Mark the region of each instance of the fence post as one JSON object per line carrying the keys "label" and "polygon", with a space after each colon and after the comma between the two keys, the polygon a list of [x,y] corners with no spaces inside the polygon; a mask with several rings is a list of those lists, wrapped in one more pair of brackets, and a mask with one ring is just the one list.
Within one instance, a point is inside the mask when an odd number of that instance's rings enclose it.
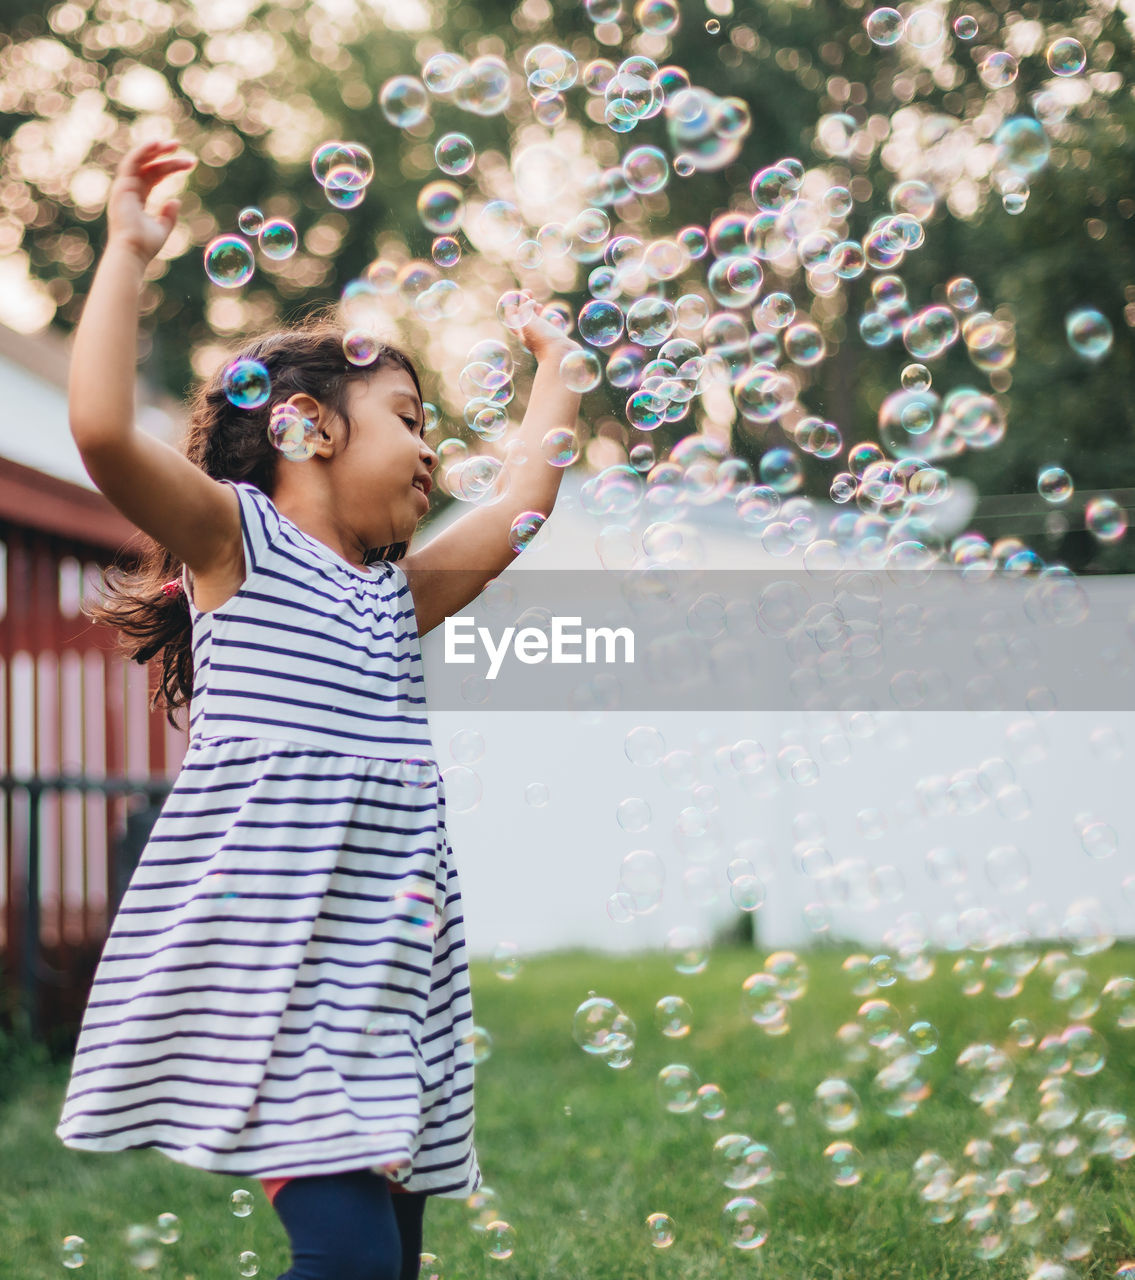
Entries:
{"label": "fence post", "polygon": [[32,779],[27,782],[28,814],[25,886],[25,917],[22,996],[28,1034],[34,1040],[38,1040],[40,1030],[38,976],[40,940],[40,802],[42,787],[37,780]]}

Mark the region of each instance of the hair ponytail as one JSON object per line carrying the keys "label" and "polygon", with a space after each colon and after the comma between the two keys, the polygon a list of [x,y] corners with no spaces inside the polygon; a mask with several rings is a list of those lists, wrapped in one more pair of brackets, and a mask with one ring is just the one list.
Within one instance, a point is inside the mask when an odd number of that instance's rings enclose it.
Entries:
{"label": "hair ponytail", "polygon": [[[214,480],[248,481],[272,497],[277,465],[288,465],[270,441],[267,429],[272,407],[298,393],[308,394],[340,416],[350,434],[346,400],[349,384],[366,380],[381,368],[397,367],[407,371],[421,396],[420,380],[409,357],[395,347],[380,343],[375,359],[363,368],[349,362],[343,352],[344,328],[320,315],[292,329],[273,332],[252,341],[225,361],[193,395],[182,452]],[[142,533],[139,549],[127,566],[118,560],[107,569],[99,601],[82,606],[86,616],[116,628],[119,648],[130,659],[144,665],[160,654],[161,670],[150,708],[164,706],[169,724],[178,727],[173,711],[188,704],[193,694],[192,623],[185,592],[165,593],[162,585],[181,578],[184,564],[151,536]],[[256,359],[268,368],[271,385],[269,400],[257,410],[238,409],[227,400],[222,381],[224,368],[234,359]],[[401,559],[408,546],[403,542],[368,552],[367,561]]]}

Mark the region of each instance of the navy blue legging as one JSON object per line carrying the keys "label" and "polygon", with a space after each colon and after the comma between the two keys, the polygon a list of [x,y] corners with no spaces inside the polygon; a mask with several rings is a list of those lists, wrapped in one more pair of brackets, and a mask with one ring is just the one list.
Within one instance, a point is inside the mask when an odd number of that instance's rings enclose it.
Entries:
{"label": "navy blue legging", "polygon": [[292,1250],[292,1266],[277,1280],[416,1280],[419,1274],[425,1193],[391,1193],[386,1178],[369,1170],[359,1170],[340,1174],[293,1178],[278,1191],[273,1204],[288,1234]]}

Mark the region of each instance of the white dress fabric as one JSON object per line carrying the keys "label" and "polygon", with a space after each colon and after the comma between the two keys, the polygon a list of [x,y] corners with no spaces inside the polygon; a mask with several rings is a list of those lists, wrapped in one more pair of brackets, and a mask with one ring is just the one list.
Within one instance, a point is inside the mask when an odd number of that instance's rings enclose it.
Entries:
{"label": "white dress fabric", "polygon": [[262,1177],[308,1176],[402,1164],[397,1179],[406,1190],[463,1198],[481,1184],[473,1142],[472,1008],[458,877],[446,833],[444,791],[428,727],[418,632],[406,577],[393,561],[355,567],[280,515],[269,498],[252,484],[238,483],[247,577],[237,593],[211,614],[192,609],[194,680],[188,751],[113,922],[89,995],[57,1136],[70,1148],[104,1151],[154,1147],[180,1163],[221,1173]]}

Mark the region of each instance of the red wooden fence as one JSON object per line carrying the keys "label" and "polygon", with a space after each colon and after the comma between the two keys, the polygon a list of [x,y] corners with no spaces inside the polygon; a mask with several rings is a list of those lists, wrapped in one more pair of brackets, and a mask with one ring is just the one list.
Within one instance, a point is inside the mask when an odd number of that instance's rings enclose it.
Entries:
{"label": "red wooden fence", "polygon": [[[162,713],[148,711],[150,672],[118,656],[110,628],[92,626],[79,605],[96,591],[101,572],[137,532],[101,495],[10,462],[0,462],[0,773],[18,778],[55,777],[168,779],[177,774],[187,735],[168,726]],[[39,948],[35,960],[41,1025],[48,1031],[76,1022],[107,931],[112,889],[112,851],[124,828],[130,797],[87,790],[48,791],[39,798]],[[13,1005],[25,966],[30,795],[16,787],[0,797],[0,936],[5,1004]]]}

